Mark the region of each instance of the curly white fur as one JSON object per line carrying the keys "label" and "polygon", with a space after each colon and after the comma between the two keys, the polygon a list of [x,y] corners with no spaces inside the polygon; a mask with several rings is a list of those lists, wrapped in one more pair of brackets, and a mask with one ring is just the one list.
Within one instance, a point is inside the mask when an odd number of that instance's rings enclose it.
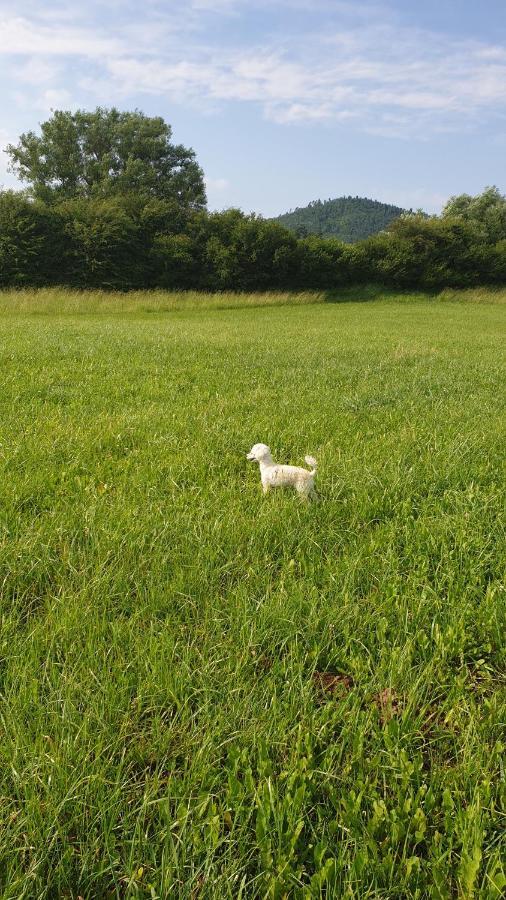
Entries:
{"label": "curly white fur", "polygon": [[301,467],[296,466],[276,464],[272,457],[270,449],[267,445],[259,443],[254,445],[247,455],[247,459],[259,462],[262,487],[265,495],[272,487],[287,486],[294,487],[302,499],[306,500],[316,497],[314,486],[314,480],[317,469],[316,460],[311,456],[305,456],[305,462],[312,467],[310,471]]}

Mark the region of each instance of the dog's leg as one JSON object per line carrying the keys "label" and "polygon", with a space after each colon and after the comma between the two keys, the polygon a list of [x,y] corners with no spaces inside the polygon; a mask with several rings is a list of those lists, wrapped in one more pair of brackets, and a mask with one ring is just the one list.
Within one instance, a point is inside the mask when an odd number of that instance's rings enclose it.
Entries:
{"label": "dog's leg", "polygon": [[271,486],[269,482],[262,482],[262,490],[264,495],[267,494],[270,490]]}
{"label": "dog's leg", "polygon": [[309,501],[309,490],[307,484],[300,483],[296,485],[296,489],[299,496],[302,501],[307,502]]}

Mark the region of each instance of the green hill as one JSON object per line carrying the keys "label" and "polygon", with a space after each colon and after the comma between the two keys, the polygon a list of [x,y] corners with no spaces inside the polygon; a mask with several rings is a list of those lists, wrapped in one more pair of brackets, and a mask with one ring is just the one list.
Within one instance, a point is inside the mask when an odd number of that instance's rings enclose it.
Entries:
{"label": "green hill", "polygon": [[381,231],[394,219],[400,216],[405,210],[399,207],[366,198],[348,196],[324,201],[317,200],[302,208],[297,208],[273,219],[301,236],[308,234],[318,234],[323,236],[336,237],[343,241],[350,243],[360,240]]}

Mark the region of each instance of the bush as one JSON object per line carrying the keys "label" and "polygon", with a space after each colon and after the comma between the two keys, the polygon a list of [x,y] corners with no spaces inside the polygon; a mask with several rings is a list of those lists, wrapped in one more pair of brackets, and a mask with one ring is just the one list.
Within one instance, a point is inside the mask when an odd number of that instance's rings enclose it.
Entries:
{"label": "bush", "polygon": [[351,283],[352,278],[354,251],[352,245],[347,245],[333,238],[322,238],[313,235],[299,241],[298,254],[297,280],[301,287],[324,289],[331,289]]}
{"label": "bush", "polygon": [[48,209],[41,204],[29,201],[24,194],[11,191],[0,192],[0,285],[5,286],[42,285],[56,280],[55,262],[61,251],[63,237],[58,220]]}
{"label": "bush", "polygon": [[482,240],[473,224],[457,219],[424,218],[420,216],[411,216],[395,220],[386,232],[365,241],[363,247],[369,278],[393,287],[417,287],[430,289],[444,287],[466,287],[486,283],[493,283],[504,278],[498,259],[500,253]]}
{"label": "bush", "polygon": [[120,202],[112,200],[73,200],[64,202],[55,208],[55,217],[59,220],[65,241],[64,259],[62,273],[65,283],[83,287],[126,288],[143,285],[142,245],[139,239],[139,224],[122,206]]}

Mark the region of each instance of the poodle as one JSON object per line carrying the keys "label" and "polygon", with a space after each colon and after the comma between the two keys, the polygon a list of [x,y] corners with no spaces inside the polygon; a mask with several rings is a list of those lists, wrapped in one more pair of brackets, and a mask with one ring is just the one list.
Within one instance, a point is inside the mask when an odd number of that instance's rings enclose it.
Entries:
{"label": "poodle", "polygon": [[286,486],[294,487],[302,499],[307,501],[311,498],[316,498],[316,493],[314,487],[314,479],[317,468],[316,460],[311,456],[305,456],[305,462],[312,467],[310,471],[302,467],[276,464],[273,459],[269,447],[261,443],[256,443],[247,455],[247,459],[259,462],[262,487],[265,495],[271,487]]}

